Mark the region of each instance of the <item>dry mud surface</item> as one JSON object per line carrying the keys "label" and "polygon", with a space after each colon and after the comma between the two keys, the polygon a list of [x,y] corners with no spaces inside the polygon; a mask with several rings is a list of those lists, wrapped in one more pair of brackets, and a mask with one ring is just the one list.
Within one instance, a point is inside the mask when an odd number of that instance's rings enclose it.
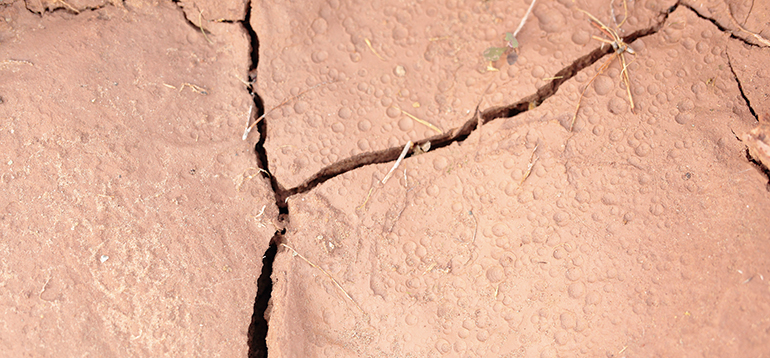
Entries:
{"label": "dry mud surface", "polygon": [[271,222],[277,215],[269,185],[258,175],[252,147],[239,139],[252,99],[239,77],[247,76],[250,40],[240,24],[210,24],[209,41],[187,24],[181,11],[170,3],[114,6],[74,14],[63,10],[36,16],[17,2],[0,6],[2,29],[0,36],[0,118],[1,178],[0,191],[0,327],[1,356],[244,356],[262,256],[275,229]]}
{"label": "dry mud surface", "polygon": [[[489,46],[501,46],[525,15],[530,1],[256,1],[0,1],[0,327],[2,356],[501,357],[763,357],[770,351],[770,213],[769,159],[770,5],[758,0],[539,1],[520,33],[517,63],[487,62],[481,54]],[[584,9],[623,37],[633,109],[623,79],[623,65]],[[406,145],[406,159],[396,161]],[[256,123],[243,139],[245,126]]]}

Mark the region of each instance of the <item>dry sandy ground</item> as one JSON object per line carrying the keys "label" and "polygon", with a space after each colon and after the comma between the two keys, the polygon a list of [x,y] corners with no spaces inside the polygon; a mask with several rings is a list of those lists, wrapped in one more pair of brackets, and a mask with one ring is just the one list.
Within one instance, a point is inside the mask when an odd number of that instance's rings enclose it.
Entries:
{"label": "dry sandy ground", "polygon": [[[0,356],[15,356],[392,357],[696,357],[766,357],[770,349],[770,190],[768,185],[770,88],[770,3],[749,0],[540,0],[518,36],[517,62],[487,62],[482,53],[491,46],[502,46],[528,10],[529,0],[363,1],[180,1],[176,2],[0,0],[0,332]],[[607,27],[592,26],[591,15]]]}

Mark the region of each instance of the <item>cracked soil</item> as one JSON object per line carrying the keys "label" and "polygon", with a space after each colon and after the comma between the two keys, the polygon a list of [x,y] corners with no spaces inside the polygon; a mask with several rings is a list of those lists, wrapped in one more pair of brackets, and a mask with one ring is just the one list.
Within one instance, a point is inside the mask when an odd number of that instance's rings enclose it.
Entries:
{"label": "cracked soil", "polygon": [[[539,0],[518,36],[518,61],[488,63],[481,54],[519,25],[530,0],[353,1],[193,1],[0,0],[0,356],[406,357],[764,357],[770,352],[770,73],[770,3],[758,0]],[[621,36],[625,69],[611,40],[581,9],[590,13]],[[628,71],[631,99],[622,78]]]}

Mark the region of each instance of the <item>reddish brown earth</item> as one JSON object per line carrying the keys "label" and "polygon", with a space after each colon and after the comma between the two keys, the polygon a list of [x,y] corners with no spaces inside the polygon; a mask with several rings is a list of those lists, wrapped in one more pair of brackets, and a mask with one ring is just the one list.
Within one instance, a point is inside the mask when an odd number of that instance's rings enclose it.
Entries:
{"label": "reddish brown earth", "polygon": [[[770,351],[770,207],[768,122],[770,7],[763,1],[627,1],[629,18],[617,27],[624,16],[623,1],[539,1],[519,35],[518,62],[488,64],[480,54],[517,27],[530,1],[348,2],[176,2],[0,1],[0,319],[2,356],[244,356],[299,357],[335,356],[646,357],[656,356],[763,357]],[[590,12],[628,41],[634,53],[626,52],[633,110],[613,50],[592,37],[606,37],[580,9]],[[409,140],[418,144],[393,171],[396,158]],[[244,127],[264,112],[264,117],[243,141]]]}
{"label": "reddish brown earth", "polygon": [[272,223],[277,214],[269,184],[258,175],[252,146],[240,139],[252,99],[239,79],[248,76],[249,38],[240,24],[210,23],[208,38],[187,24],[181,10],[169,3],[113,6],[76,14],[64,11],[34,15],[19,1],[1,5],[0,60],[0,153],[2,164],[0,171],[0,323],[0,355],[7,357],[36,356],[244,356],[262,256],[275,229]]}

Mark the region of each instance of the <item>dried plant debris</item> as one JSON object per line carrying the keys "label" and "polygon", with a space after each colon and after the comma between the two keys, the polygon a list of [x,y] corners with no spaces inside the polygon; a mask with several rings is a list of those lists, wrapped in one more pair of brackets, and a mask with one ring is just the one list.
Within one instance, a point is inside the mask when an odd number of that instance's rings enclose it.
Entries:
{"label": "dried plant debris", "polygon": [[750,157],[766,168],[770,168],[770,120],[767,113],[765,116],[761,117],[758,125],[743,136],[742,140],[747,146]]}

